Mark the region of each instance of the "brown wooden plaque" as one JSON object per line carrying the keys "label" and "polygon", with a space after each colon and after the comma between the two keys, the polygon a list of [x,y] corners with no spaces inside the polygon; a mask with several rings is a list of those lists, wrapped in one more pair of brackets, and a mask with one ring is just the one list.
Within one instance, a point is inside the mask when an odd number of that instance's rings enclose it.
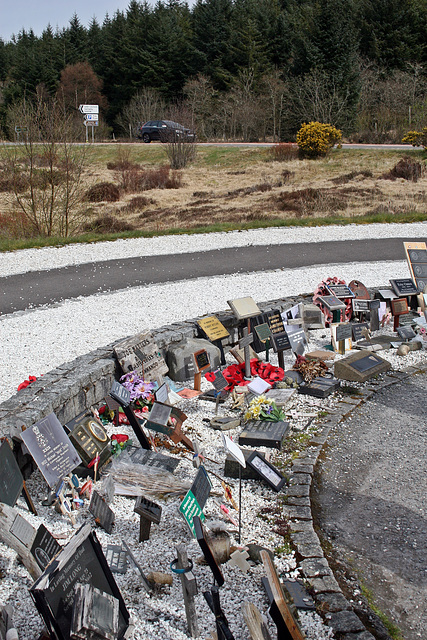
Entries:
{"label": "brown wooden plaque", "polygon": [[229,333],[222,323],[214,316],[207,316],[209,317],[202,318],[197,321],[197,323],[205,334],[206,334],[207,338],[213,342],[220,339],[229,337]]}
{"label": "brown wooden plaque", "polygon": [[409,311],[407,300],[406,298],[397,298],[399,299],[394,299],[390,301],[391,303],[391,308],[393,316],[399,316],[408,313]]}

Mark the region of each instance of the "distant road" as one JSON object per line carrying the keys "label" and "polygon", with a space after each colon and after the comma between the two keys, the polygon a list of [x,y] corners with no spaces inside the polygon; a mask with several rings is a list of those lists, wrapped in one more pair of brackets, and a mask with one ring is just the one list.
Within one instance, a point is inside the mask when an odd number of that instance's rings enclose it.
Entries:
{"label": "distant road", "polygon": [[82,264],[44,271],[34,271],[0,278],[0,314],[6,314],[56,303],[64,300],[134,287],[213,276],[308,267],[321,264],[374,262],[404,260],[405,256],[402,242],[412,238],[388,238],[384,239],[355,240],[257,246],[208,250],[204,252],[154,256],[148,256]]}

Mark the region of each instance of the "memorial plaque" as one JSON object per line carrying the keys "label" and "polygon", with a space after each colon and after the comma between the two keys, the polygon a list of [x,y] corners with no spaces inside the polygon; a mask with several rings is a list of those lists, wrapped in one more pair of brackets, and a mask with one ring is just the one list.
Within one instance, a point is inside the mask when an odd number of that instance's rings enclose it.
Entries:
{"label": "memorial plaque", "polygon": [[134,509],[134,512],[140,516],[140,529],[139,542],[148,540],[150,536],[151,525],[152,523],[159,524],[161,517],[162,507],[154,502],[141,495],[137,497]]}
{"label": "memorial plaque", "polygon": [[319,296],[319,302],[324,306],[330,311],[346,309],[346,305],[335,295],[330,295],[326,296]]}
{"label": "memorial plaque", "polygon": [[36,532],[35,528],[24,518],[19,514],[17,514],[14,519],[11,527],[10,528],[10,533],[14,535],[20,542],[28,548],[30,548],[34,539]]}
{"label": "memorial plaque", "polygon": [[196,477],[190,489],[191,492],[200,506],[202,511],[210,494],[212,484],[206,471],[204,467],[200,466],[196,475]]}
{"label": "memorial plaque", "polygon": [[291,349],[291,346],[288,335],[285,330],[284,332],[275,334],[273,337],[273,347],[275,352],[277,352]]}
{"label": "memorial plaque", "polygon": [[179,507],[179,512],[182,516],[187,524],[193,536],[196,537],[196,534],[193,520],[194,516],[198,516],[201,520],[205,520],[205,516],[202,509],[196,499],[191,490],[189,490],[182,501]]}
{"label": "memorial plaque", "polygon": [[262,343],[266,343],[267,341],[271,339],[272,334],[269,326],[268,323],[264,323],[254,327],[254,329],[256,333],[258,338]]}
{"label": "memorial plaque", "polygon": [[163,383],[159,388],[154,391],[154,395],[156,402],[165,403],[169,402],[168,401],[168,387],[166,383]]}
{"label": "memorial plaque", "polygon": [[229,337],[229,333],[222,323],[214,316],[207,316],[209,317],[202,318],[197,321],[197,323],[210,341],[214,342],[214,341]]}
{"label": "memorial plaque", "polygon": [[307,590],[302,580],[286,579],[281,581],[284,589],[289,595],[295,607],[300,610],[313,611],[316,609],[315,603],[312,597]]}
{"label": "memorial plaque", "polygon": [[155,343],[151,332],[147,331],[122,341],[114,346],[114,351],[124,374],[134,371],[140,377],[147,381],[159,379],[169,370]]}
{"label": "memorial plaque", "polygon": [[62,547],[43,524],[41,524],[38,529],[34,540],[31,547],[31,552],[39,566],[43,571],[49,563],[59,552]]}
{"label": "memorial plaque", "polygon": [[98,492],[94,490],[92,493],[91,500],[89,507],[89,511],[94,517],[97,524],[107,531],[107,533],[111,533],[114,521],[115,515],[111,508],[110,508],[108,504]]}
{"label": "memorial plaque", "polygon": [[83,412],[78,416],[64,426],[72,443],[76,449],[86,468],[98,455],[100,459],[97,467],[101,467],[111,456],[110,440],[102,423],[89,412]]}
{"label": "memorial plaque", "polygon": [[77,584],[75,587],[75,593],[70,633],[70,640],[117,640],[119,622],[119,603],[117,599],[110,595],[105,593],[89,584]]}
{"label": "memorial plaque", "polygon": [[284,407],[292,398],[296,394],[296,389],[282,389],[271,389],[267,391],[266,395],[267,399],[271,399],[275,402],[278,407]]}
{"label": "memorial plaque", "polygon": [[321,329],[325,328],[324,316],[322,312],[318,306],[314,304],[310,303],[304,303],[302,306],[302,318],[305,329]]}
{"label": "memorial plaque", "polygon": [[193,354],[195,367],[196,367],[196,372],[204,372],[210,369],[210,365],[209,356],[208,352],[204,349],[201,349]]}
{"label": "memorial plaque", "polygon": [[347,285],[341,284],[334,285],[326,285],[326,287],[331,294],[339,299],[346,299],[353,298],[356,296],[353,292]]}
{"label": "memorial plaque", "polygon": [[341,323],[333,326],[335,333],[335,338],[336,342],[344,341],[352,338],[352,325],[348,323]]}
{"label": "memorial plaque", "polygon": [[49,486],[53,488],[67,475],[81,463],[81,459],[55,414],[51,413],[46,417],[36,423],[31,427],[22,432],[22,438],[28,450],[32,456]]}
{"label": "memorial plaque", "polygon": [[199,516],[195,515],[193,518],[193,524],[197,541],[212,572],[215,580],[218,586],[222,586],[224,583],[224,577],[211,549],[203,527],[202,522]]}
{"label": "memorial plaque", "polygon": [[391,364],[377,355],[368,351],[362,350],[344,359],[336,362],[334,368],[335,376],[340,379],[358,382],[365,382],[370,378],[380,373],[390,370]]}
{"label": "memorial plaque", "polygon": [[400,299],[395,299],[391,300],[391,308],[393,316],[399,316],[405,314],[409,312],[408,304],[406,298],[398,298]]}
{"label": "memorial plaque", "polygon": [[10,506],[14,506],[24,487],[24,480],[14,455],[8,441],[5,439],[0,448],[0,501]]}
{"label": "memorial plaque", "polygon": [[252,297],[238,298],[240,299],[228,300],[227,302],[234,314],[238,320],[243,320],[261,314],[261,311],[255,302]]}
{"label": "memorial plaque", "polygon": [[47,627],[50,636],[62,640],[69,640],[72,619],[75,585],[79,583],[87,583],[117,598],[119,602],[119,628],[117,638],[121,640],[129,626],[129,615],[122,597],[95,534],[88,523],[76,533],[68,544],[64,546],[42,575],[30,588],[30,593]]}
{"label": "memorial plaque", "polygon": [[225,390],[229,383],[224,376],[220,370],[217,370],[213,372],[215,376],[215,379],[210,381],[211,383],[214,387],[217,392],[221,392]]}
{"label": "memorial plaque", "polygon": [[359,281],[353,279],[348,285],[354,295],[356,299],[363,300],[369,300],[370,296],[369,292],[365,285]]}
{"label": "memorial plaque", "polygon": [[173,474],[175,470],[180,463],[180,460],[166,455],[141,448],[137,448],[131,455],[131,459],[132,463],[146,465],[154,468],[163,469]]}
{"label": "memorial plaque", "polygon": [[127,554],[126,550],[119,545],[108,545],[105,554],[106,559],[110,569],[114,573],[120,573],[125,574],[127,570]]}
{"label": "memorial plaque", "polygon": [[424,293],[427,283],[427,246],[425,242],[404,242],[404,247],[410,272],[420,292]]}
{"label": "memorial plaque", "polygon": [[397,298],[396,294],[390,289],[378,289],[378,293],[381,297],[382,299],[386,301],[388,300],[392,300]]}
{"label": "memorial plaque", "polygon": [[389,279],[390,283],[394,291],[398,297],[402,297],[415,295],[419,293],[418,287],[411,278],[403,278],[399,279]]}
{"label": "memorial plaque", "polygon": [[307,342],[307,338],[304,329],[301,328],[291,332],[287,331],[291,348],[294,354],[299,355],[303,355],[304,352],[308,345]]}
{"label": "memorial plaque", "polygon": [[247,459],[247,464],[254,469],[265,482],[278,493],[281,489],[286,482],[286,478],[269,462],[258,452],[254,451]]}
{"label": "memorial plaque", "polygon": [[264,446],[264,447],[281,449],[284,440],[290,428],[289,423],[281,421],[277,422],[261,421],[248,421],[239,436],[239,444],[249,446]]}
{"label": "memorial plaque", "polygon": [[315,378],[310,382],[305,384],[301,384],[298,389],[299,394],[308,395],[315,397],[324,398],[328,396],[340,388],[340,382],[335,378],[319,376],[320,377]]}
{"label": "memorial plaque", "polygon": [[253,450],[247,450],[241,449],[244,458],[246,466],[243,467],[235,458],[227,453],[225,460],[224,467],[224,476],[230,478],[239,479],[240,477],[244,480],[259,480],[259,474],[252,468],[246,465],[246,461],[253,452]]}
{"label": "memorial plaque", "polygon": [[370,300],[368,300],[355,298],[352,300],[352,304],[353,312],[356,313],[366,313],[370,311]]}
{"label": "memorial plaque", "polygon": [[113,399],[117,401],[119,405],[123,408],[129,406],[131,399],[131,395],[129,390],[123,385],[114,380],[110,391],[110,395]]}
{"label": "memorial plaque", "polygon": [[402,326],[404,327],[399,327],[397,328],[397,332],[399,336],[402,340],[409,340],[413,339],[416,335],[415,331],[413,330],[411,326]]}
{"label": "memorial plaque", "polygon": [[352,323],[351,325],[352,333],[352,337],[353,341],[357,341],[365,338],[364,332],[368,331],[369,326],[370,325],[366,322],[362,323]]}

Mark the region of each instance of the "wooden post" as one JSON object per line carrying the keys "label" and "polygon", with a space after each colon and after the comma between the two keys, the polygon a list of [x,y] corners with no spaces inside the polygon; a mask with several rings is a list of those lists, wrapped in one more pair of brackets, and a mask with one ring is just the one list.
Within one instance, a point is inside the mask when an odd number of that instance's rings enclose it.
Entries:
{"label": "wooden post", "polygon": [[243,616],[248,627],[250,635],[252,640],[272,640],[269,630],[264,621],[258,608],[253,603],[243,602],[242,608]]}
{"label": "wooden post", "polygon": [[16,552],[35,581],[40,576],[42,572],[35,559],[32,555],[29,548],[16,537],[10,530],[17,515],[18,515],[18,511],[11,507],[3,503],[0,503],[0,540],[2,541]]}
{"label": "wooden post", "polygon": [[189,565],[187,553],[184,544],[180,544],[176,547],[177,555],[177,569],[186,572],[180,573],[180,577],[183,593],[188,627],[191,637],[196,638],[200,637],[194,598],[197,593],[197,588],[196,579],[192,571],[188,571]]}

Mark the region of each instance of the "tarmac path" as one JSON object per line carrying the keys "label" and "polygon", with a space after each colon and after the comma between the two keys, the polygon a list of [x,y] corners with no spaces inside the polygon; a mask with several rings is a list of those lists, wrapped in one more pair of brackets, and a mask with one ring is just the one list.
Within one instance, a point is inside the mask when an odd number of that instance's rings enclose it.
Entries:
{"label": "tarmac path", "polygon": [[423,373],[381,390],[354,411],[348,419],[338,425],[329,439],[317,479],[317,489],[314,493],[318,523],[323,533],[360,582],[372,592],[377,605],[401,630],[406,640],[424,640],[427,636],[427,465],[426,461],[427,385],[427,374]]}

